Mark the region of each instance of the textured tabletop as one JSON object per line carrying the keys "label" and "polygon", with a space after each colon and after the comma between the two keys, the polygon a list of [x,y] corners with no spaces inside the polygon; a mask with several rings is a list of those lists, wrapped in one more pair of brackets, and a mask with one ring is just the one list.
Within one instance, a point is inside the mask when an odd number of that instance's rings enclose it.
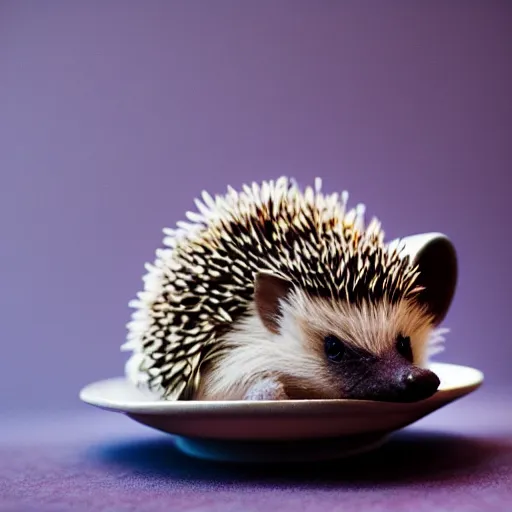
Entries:
{"label": "textured tabletop", "polygon": [[358,458],[306,467],[245,467],[215,464],[191,459],[175,450],[171,437],[148,429],[123,416],[83,406],[75,411],[51,415],[2,415],[0,446],[0,510],[12,512],[102,511],[233,511],[240,512],[263,511],[435,511],[512,511],[512,403],[507,392],[482,388],[473,395],[449,406],[396,435],[382,448]]}

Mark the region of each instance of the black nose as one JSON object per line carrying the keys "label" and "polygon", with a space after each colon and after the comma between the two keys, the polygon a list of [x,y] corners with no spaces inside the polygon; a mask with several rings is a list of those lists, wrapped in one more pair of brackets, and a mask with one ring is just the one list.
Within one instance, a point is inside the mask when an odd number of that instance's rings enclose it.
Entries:
{"label": "black nose", "polygon": [[408,401],[411,402],[425,399],[433,395],[437,390],[440,384],[440,381],[436,374],[429,370],[415,367],[413,367],[409,372],[405,374],[402,380],[402,383],[404,387],[403,396],[404,401]]}

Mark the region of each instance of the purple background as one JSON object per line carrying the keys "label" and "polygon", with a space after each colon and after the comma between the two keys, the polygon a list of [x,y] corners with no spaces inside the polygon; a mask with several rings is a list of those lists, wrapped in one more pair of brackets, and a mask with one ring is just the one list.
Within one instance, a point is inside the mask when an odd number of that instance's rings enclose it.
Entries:
{"label": "purple background", "polygon": [[238,1],[39,1],[0,2],[0,141],[1,313],[0,402],[3,408],[44,408],[76,406],[78,389],[89,381],[121,374],[126,355],[119,353],[130,311],[126,304],[140,287],[144,261],[151,260],[161,238],[161,228],[179,221],[202,189],[221,193],[227,186],[289,174],[306,183],[320,174],[329,190],[349,189],[353,203],[362,201],[381,218],[389,237],[433,230],[451,235],[460,254],[460,285],[446,323],[452,330],[443,360],[481,367],[490,385],[511,383],[510,292],[510,168],[512,160],[511,4],[504,1],[428,2]]}

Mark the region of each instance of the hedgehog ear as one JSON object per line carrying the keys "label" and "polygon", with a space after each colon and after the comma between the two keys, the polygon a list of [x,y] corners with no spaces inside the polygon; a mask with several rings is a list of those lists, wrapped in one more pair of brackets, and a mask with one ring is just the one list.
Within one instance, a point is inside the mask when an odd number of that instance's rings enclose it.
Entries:
{"label": "hedgehog ear", "polygon": [[269,272],[260,271],[255,275],[255,283],[254,300],[257,311],[263,323],[268,330],[275,334],[279,334],[280,301],[285,299],[293,287],[291,282]]}
{"label": "hedgehog ear", "polygon": [[434,323],[437,327],[444,319],[451,305],[457,284],[458,274],[458,266],[457,255],[453,244],[446,235],[439,233],[428,233],[410,236],[399,240],[404,248],[401,254],[409,256],[412,262],[418,266],[420,274],[418,278],[417,284],[425,289],[419,293],[419,300],[427,306],[434,318]]}

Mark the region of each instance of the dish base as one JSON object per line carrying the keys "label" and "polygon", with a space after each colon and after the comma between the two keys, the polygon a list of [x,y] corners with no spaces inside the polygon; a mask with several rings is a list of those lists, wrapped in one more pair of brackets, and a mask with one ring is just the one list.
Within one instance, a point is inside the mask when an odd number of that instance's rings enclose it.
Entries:
{"label": "dish base", "polygon": [[361,454],[376,449],[386,442],[390,434],[381,434],[347,436],[340,438],[333,438],[311,439],[288,441],[247,441],[193,438],[181,436],[176,437],[175,445],[182,452],[189,456],[200,459],[219,462],[242,463],[275,463],[308,462],[339,459]]}

